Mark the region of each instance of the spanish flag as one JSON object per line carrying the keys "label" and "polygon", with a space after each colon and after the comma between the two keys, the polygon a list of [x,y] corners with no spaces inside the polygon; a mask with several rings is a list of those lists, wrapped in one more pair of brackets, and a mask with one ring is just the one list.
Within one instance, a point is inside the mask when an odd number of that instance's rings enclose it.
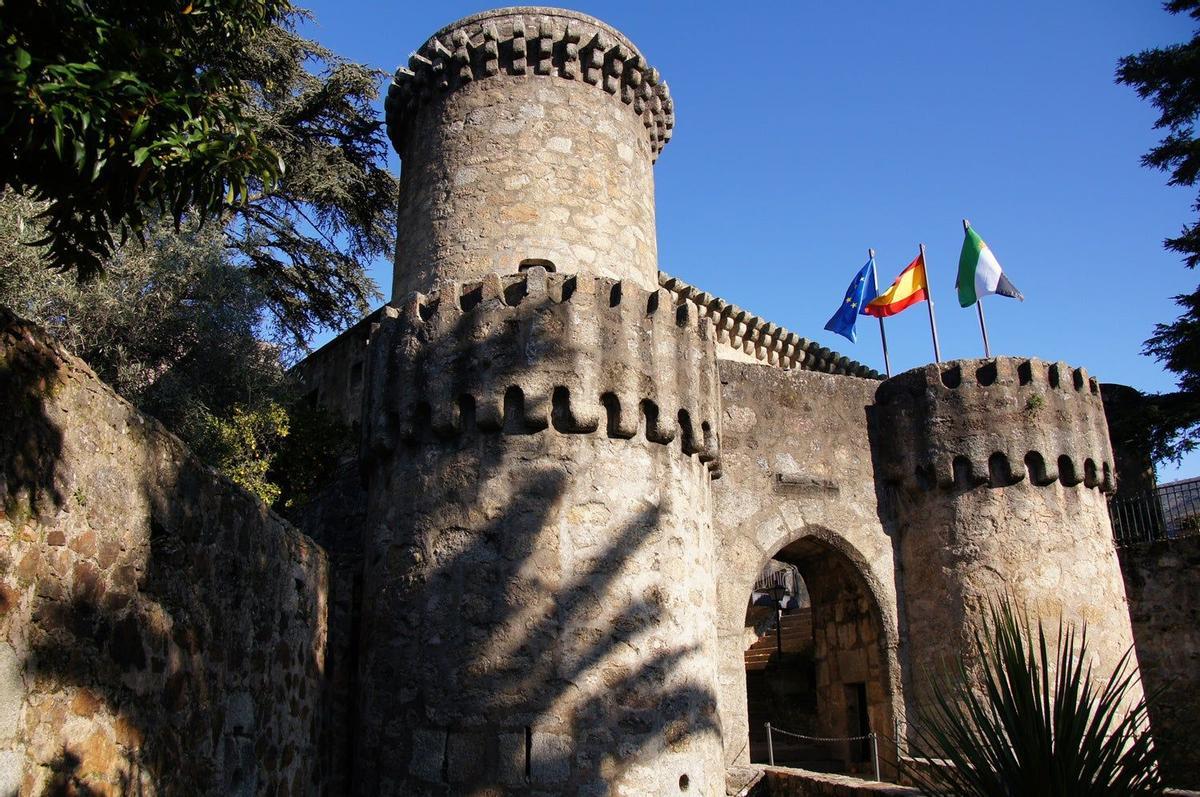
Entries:
{"label": "spanish flag", "polygon": [[864,307],[862,313],[877,317],[894,316],[914,304],[928,300],[927,279],[923,254],[919,254],[900,274],[888,289]]}

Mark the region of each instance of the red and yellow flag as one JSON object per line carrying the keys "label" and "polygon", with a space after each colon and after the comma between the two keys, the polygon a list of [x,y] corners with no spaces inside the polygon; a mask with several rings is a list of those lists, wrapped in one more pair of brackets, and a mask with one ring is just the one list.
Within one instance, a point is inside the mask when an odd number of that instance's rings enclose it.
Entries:
{"label": "red and yellow flag", "polygon": [[912,305],[928,299],[926,271],[923,254],[919,254],[900,274],[888,289],[864,307],[862,313],[876,317],[894,316]]}

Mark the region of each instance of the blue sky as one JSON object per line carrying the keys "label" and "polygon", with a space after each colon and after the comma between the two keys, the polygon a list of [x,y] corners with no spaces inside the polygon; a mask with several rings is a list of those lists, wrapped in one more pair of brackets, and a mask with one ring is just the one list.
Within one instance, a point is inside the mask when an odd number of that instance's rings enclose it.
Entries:
{"label": "blue sky", "polygon": [[[1169,389],[1174,380],[1139,350],[1155,324],[1178,315],[1170,296],[1195,289],[1196,277],[1160,244],[1191,218],[1192,192],[1165,186],[1165,175],[1140,167],[1139,157],[1157,141],[1152,107],[1112,80],[1116,62],[1124,54],[1189,38],[1190,20],[1168,15],[1154,2],[879,2],[711,3],[581,2],[571,5],[624,31],[670,84],[677,108],[677,130],[656,166],[660,268],[882,371],[882,359],[874,320],[862,319],[857,345],[821,329],[873,246],[884,288],[925,242],[944,359],[983,356],[976,314],[957,306],[953,285],[964,215],[988,243],[1027,301],[989,298],[985,305],[993,353],[1034,356],[1083,366],[1100,379],[1154,391]],[[391,71],[439,27],[488,5],[456,2],[421,4],[303,1],[316,17],[305,32],[345,57]],[[888,322],[893,368],[899,372],[932,360],[927,314],[920,304]],[[1200,475],[1200,454],[1159,472],[1161,480]],[[371,270],[385,293],[390,289],[390,263],[380,261]]]}

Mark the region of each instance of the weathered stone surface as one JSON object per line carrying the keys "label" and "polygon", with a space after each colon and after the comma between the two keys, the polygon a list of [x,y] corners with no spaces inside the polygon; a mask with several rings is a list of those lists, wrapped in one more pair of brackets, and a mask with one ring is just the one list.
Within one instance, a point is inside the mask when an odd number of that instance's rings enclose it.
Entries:
{"label": "weathered stone surface", "polygon": [[1105,495],[1113,486],[1112,456],[1098,384],[1081,369],[1034,360],[1002,358],[944,363],[911,371],[879,385],[872,433],[880,480],[895,499],[894,520],[889,524],[898,541],[898,590],[904,597],[906,674],[905,695],[911,708],[926,699],[931,681],[917,667],[918,661],[933,666],[962,657],[986,613],[989,601],[1006,592],[1053,626],[1060,620],[1087,624],[1089,648],[1100,671],[1110,670],[1133,643]]}
{"label": "weathered stone surface", "polygon": [[[398,70],[387,100],[389,133],[403,161],[393,302],[413,291],[430,292],[443,280],[475,281],[492,272],[513,273],[522,261],[552,263],[559,271],[609,277],[651,291],[658,287],[652,163],[673,128],[673,106],[665,83],[624,36],[596,19],[571,11],[523,8],[481,13],[445,27],[416,52],[408,69]],[[530,60],[545,57],[546,70],[536,70]]]}
{"label": "weathered stone surface", "polygon": [[766,786],[765,793],[773,797],[919,797],[923,793],[912,788],[886,783],[867,781],[856,778],[781,767],[762,767]]}
{"label": "weathered stone surface", "polygon": [[[860,364],[657,270],[652,165],[674,128],[674,108],[662,78],[621,34],[588,16],[554,9],[518,8],[477,14],[438,31],[397,74],[387,101],[389,133],[403,159],[394,299],[297,368],[312,401],[331,411],[362,439],[357,454],[331,453],[329,482],[292,518],[311,540],[194,459],[176,439],[113,395],[85,367],[6,314],[0,318],[0,404],[13,415],[0,440],[0,791],[158,794],[177,784],[201,794],[722,795],[727,763],[742,773],[750,755],[744,650],[759,632],[746,601],[768,559],[795,565],[805,582],[818,733],[842,738],[862,723],[886,736],[921,707],[928,664],[963,653],[989,596],[1009,590],[1041,615],[1087,621],[1100,665],[1111,664],[1131,639],[1104,502],[1115,471],[1097,385],[1081,369],[1009,358],[930,365],[886,381]],[[1177,584],[1195,594],[1196,557],[1180,548],[1125,553],[1141,665],[1151,680],[1191,676],[1199,669],[1191,642],[1163,643],[1173,629],[1196,627],[1195,603],[1170,600]],[[772,794],[911,794],[850,779],[767,770]],[[1185,693],[1153,716],[1167,735],[1200,713]],[[1164,734],[1175,767],[1192,761]],[[885,773],[899,751],[883,744]],[[849,761],[848,744],[828,748]]]}
{"label": "weathered stone surface", "polygon": [[[175,438],[110,391],[81,362],[53,346],[32,327],[0,309],[0,404],[9,414],[0,430],[0,482],[6,499],[0,517],[0,542],[17,567],[0,570],[0,592],[7,602],[0,623],[0,715],[0,791],[17,782],[21,794],[50,793],[69,780],[79,792],[160,794],[186,782],[190,794],[250,794],[319,778],[318,730],[325,629],[325,558],[321,550],[254,499],[200,463]],[[284,660],[232,659],[222,654],[234,643],[270,650],[283,643],[293,653]],[[259,753],[287,746],[304,752],[285,763]]]}
{"label": "weathered stone surface", "polygon": [[718,614],[721,668],[720,703],[727,764],[749,763],[748,736],[763,732],[747,725],[747,686],[743,659],[747,605],[754,581],[772,556],[797,566],[811,594],[817,662],[819,733],[828,736],[848,736],[845,685],[865,682],[872,728],[887,729],[903,714],[900,691],[901,669],[892,541],[880,515],[867,421],[878,381],[724,361],[719,364],[722,387],[722,479],[714,484],[714,520],[718,542]]}
{"label": "weathered stone surface", "polygon": [[1150,697],[1150,719],[1165,780],[1170,786],[1200,790],[1200,751],[1195,742],[1200,719],[1200,536],[1123,546],[1118,552],[1128,598],[1137,660],[1146,692]]}

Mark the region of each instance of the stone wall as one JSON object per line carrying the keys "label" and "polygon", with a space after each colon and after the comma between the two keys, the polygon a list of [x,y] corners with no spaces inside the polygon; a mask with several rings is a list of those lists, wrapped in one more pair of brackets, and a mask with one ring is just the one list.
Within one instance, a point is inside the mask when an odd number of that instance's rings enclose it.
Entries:
{"label": "stone wall", "polygon": [[718,543],[717,566],[720,706],[727,764],[745,763],[748,759],[746,685],[742,649],[747,605],[754,580],[768,559],[775,557],[798,566],[810,593],[817,640],[818,710],[827,732],[841,736],[847,728],[842,707],[846,683],[866,683],[873,728],[891,733],[900,677],[892,543],[880,520],[867,427],[868,412],[878,381],[723,361],[718,364],[722,387],[722,479],[714,484],[714,522]]}
{"label": "stone wall", "polygon": [[[781,767],[765,767],[761,797],[919,797],[922,793],[915,789],[889,783],[868,781],[850,777],[812,772]],[[757,797],[761,792],[752,792],[751,797]]]}
{"label": "stone wall", "polygon": [[[292,373],[301,380],[307,392],[307,400],[331,413],[334,418],[349,428],[357,430],[360,424],[364,387],[365,364],[368,355],[367,348],[371,330],[378,325],[383,309],[377,309],[315,351],[294,367]],[[349,446],[354,452],[357,446]]]}
{"label": "stone wall", "polygon": [[1118,550],[1127,593],[1138,662],[1145,690],[1150,697],[1150,718],[1166,782],[1172,786],[1200,789],[1200,672],[1200,536],[1127,546]]}
{"label": "stone wall", "polygon": [[6,416],[0,430],[0,750],[0,792],[6,794],[313,794],[320,788],[319,713],[325,639],[326,558],[319,548],[252,497],[197,461],[175,437],[111,392],[79,360],[51,345],[35,329],[0,309],[0,402]]}
{"label": "stone wall", "polygon": [[357,706],[359,651],[362,640],[363,544],[366,528],[367,499],[359,470],[359,464],[356,459],[333,470],[330,480],[304,504],[287,510],[288,519],[299,529],[311,537],[328,555],[327,605],[328,627],[322,702],[323,721],[321,743],[328,765],[323,776],[329,795],[352,794],[354,787],[353,759],[359,731]]}

